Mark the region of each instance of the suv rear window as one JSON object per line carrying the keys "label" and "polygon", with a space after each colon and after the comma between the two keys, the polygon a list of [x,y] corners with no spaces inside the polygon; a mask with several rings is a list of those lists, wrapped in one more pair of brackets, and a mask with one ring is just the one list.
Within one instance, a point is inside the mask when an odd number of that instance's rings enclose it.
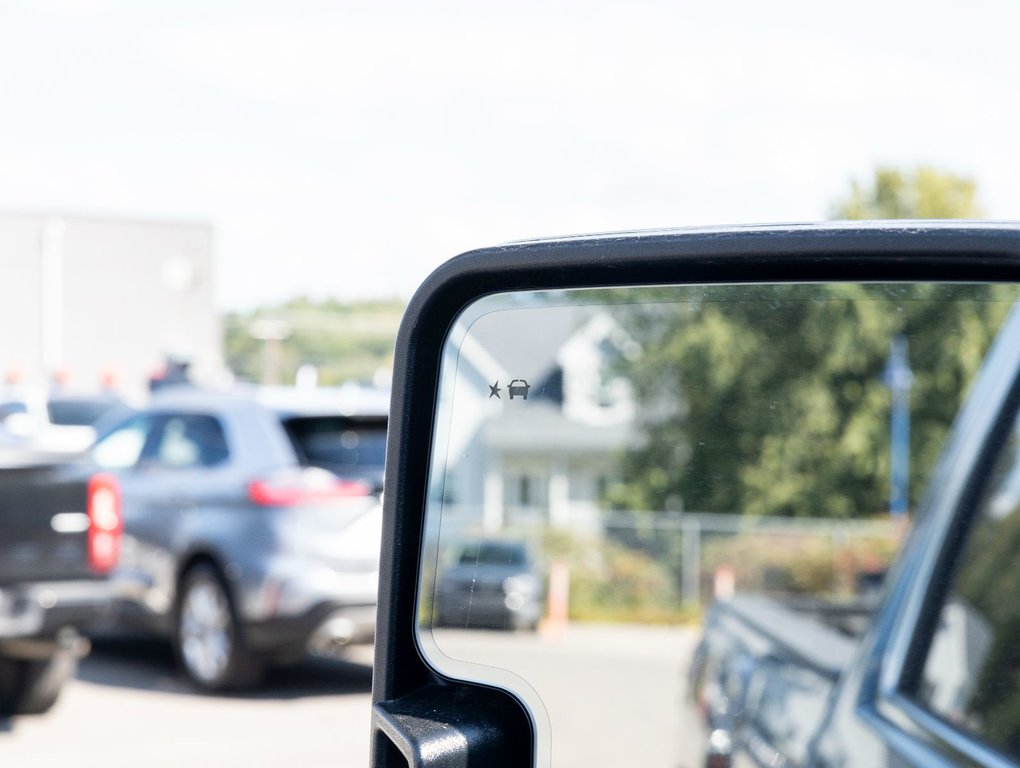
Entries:
{"label": "suv rear window", "polygon": [[50,422],[55,425],[74,426],[92,426],[102,417],[119,405],[119,401],[112,399],[98,399],[51,399],[47,405]]}
{"label": "suv rear window", "polygon": [[327,469],[342,475],[365,470],[374,471],[383,469],[385,457],[386,431],[386,417],[316,416],[283,418],[282,422],[302,463]]}

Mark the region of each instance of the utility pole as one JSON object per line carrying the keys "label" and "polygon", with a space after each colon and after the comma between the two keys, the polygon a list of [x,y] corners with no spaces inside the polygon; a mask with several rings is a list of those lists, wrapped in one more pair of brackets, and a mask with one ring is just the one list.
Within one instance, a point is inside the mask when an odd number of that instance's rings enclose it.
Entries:
{"label": "utility pole", "polygon": [[908,344],[906,336],[900,334],[893,339],[884,374],[884,381],[891,391],[890,443],[891,447],[890,466],[890,492],[889,511],[892,518],[902,518],[907,515],[909,507],[910,398],[913,376],[908,360]]}
{"label": "utility pole", "polygon": [[262,342],[262,361],[261,384],[266,385],[279,385],[282,381],[283,349],[283,341],[291,335],[291,328],[284,320],[260,319],[252,323],[249,330],[251,336]]}

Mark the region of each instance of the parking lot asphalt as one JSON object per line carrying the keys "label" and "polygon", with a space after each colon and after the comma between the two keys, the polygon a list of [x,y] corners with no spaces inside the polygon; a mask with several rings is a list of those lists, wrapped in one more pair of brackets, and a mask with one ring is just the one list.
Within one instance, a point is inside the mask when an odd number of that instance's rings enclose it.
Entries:
{"label": "parking lot asphalt", "polygon": [[181,678],[167,645],[150,641],[97,642],[90,656],[81,662],[76,680],[67,686],[53,711],[43,716],[0,720],[0,765],[26,768],[64,766],[87,768],[244,766],[250,768],[265,766],[367,766],[369,758],[369,727],[372,648],[352,648],[350,660],[341,662],[310,660],[296,667],[271,671],[263,688],[246,695],[210,696],[197,693]]}
{"label": "parking lot asphalt", "polygon": [[700,632],[696,628],[616,625],[572,625],[563,633],[514,634],[502,632],[437,629],[434,636],[440,649],[452,658],[507,670],[526,680],[542,700],[551,726],[551,761],[554,768],[581,768],[589,766],[641,765],[651,768],[699,768],[704,763],[705,733],[688,697],[687,670]]}
{"label": "parking lot asphalt", "polygon": [[[372,648],[355,647],[346,661],[307,661],[294,668],[273,670],[260,690],[237,696],[208,696],[193,691],[176,670],[168,646],[152,641],[97,642],[51,713],[0,722],[0,765],[30,768],[61,766],[88,768],[244,766],[359,767],[369,764],[369,727]],[[448,631],[443,647],[448,653],[496,660],[526,676],[541,695],[553,724],[553,765],[557,768],[628,764],[664,768],[695,768],[703,761],[703,733],[686,698],[685,672],[698,632],[690,628],[573,625],[560,635],[472,631]]]}

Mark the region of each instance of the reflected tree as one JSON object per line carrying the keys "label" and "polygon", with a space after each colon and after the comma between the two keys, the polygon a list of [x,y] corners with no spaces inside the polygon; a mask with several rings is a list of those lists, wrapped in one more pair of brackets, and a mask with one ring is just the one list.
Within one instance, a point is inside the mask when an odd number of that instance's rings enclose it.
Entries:
{"label": "reflected tree", "polygon": [[[910,494],[915,503],[941,448],[952,418],[1016,292],[1007,286],[901,286],[831,285],[822,287],[791,286],[714,288],[692,301],[671,290],[634,292],[628,330],[645,351],[628,369],[642,416],[640,446],[622,458],[622,481],[606,493],[607,504],[621,509],[698,511],[787,516],[864,517],[885,511],[889,480],[889,392],[882,378],[893,336],[907,336],[913,371]],[[925,166],[910,170],[882,167],[868,183],[853,182],[847,196],[832,207],[834,217],[846,219],[978,218],[975,181]]]}
{"label": "reflected tree", "polygon": [[882,377],[893,336],[904,333],[910,343],[910,363],[915,375],[912,397],[911,500],[915,501],[946,437],[947,429],[1016,291],[1008,286],[895,286],[835,284],[824,286],[736,286],[705,289],[698,296],[677,302],[664,293],[624,311],[628,331],[643,346],[640,358],[626,365],[642,418],[640,444],[621,459],[622,482],[607,491],[607,503],[620,508],[842,518],[865,517],[885,511],[888,492],[890,395]]}

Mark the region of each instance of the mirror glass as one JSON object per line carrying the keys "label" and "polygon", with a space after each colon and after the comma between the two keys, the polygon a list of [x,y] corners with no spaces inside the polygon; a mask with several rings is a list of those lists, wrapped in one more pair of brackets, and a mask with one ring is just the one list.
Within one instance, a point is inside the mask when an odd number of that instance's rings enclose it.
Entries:
{"label": "mirror glass", "polygon": [[[509,687],[527,704],[536,723],[539,759],[561,767],[601,765],[702,766],[738,750],[738,729],[756,732],[760,743],[796,762],[836,680],[869,625],[888,570],[918,514],[922,493],[965,393],[1019,291],[1014,285],[858,284],[786,284],[625,288],[502,294],[481,299],[464,311],[448,337],[443,358],[433,448],[419,606],[419,644],[435,667],[453,676]],[[813,657],[811,666],[789,665],[759,651],[762,634]]]}

